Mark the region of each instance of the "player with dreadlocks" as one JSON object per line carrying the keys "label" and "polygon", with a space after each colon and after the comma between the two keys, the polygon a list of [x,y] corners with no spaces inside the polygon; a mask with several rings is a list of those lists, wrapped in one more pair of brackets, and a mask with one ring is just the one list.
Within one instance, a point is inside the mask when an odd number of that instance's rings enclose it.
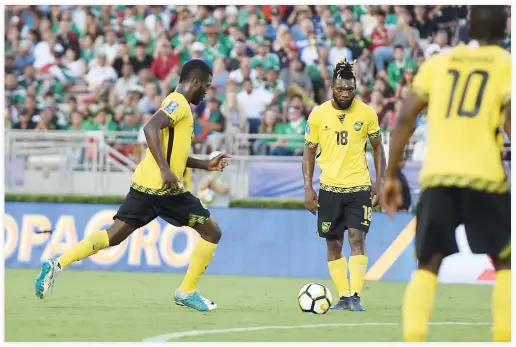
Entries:
{"label": "player with dreadlocks", "polygon": [[[385,167],[385,157],[381,140],[378,117],[373,108],[355,98],[356,80],[353,69],[353,62],[342,60],[335,66],[331,86],[333,98],[315,108],[310,114],[305,132],[305,143],[302,168],[304,179],[306,208],[314,215],[318,209],[317,231],[320,237],[326,239],[329,272],[338,291],[340,301],[330,309],[339,310],[364,311],[360,298],[366,272],[368,261],[365,251],[365,239],[371,223],[372,215],[372,208],[379,200],[379,186],[382,181]],[[374,161],[376,172],[376,183],[372,185],[365,154],[368,137],[374,151]],[[351,252],[349,263],[349,281],[347,276],[348,264],[342,252],[344,233],[347,229]],[[319,197],[313,187],[313,178],[314,166],[316,159],[321,169]],[[318,146],[320,150],[316,156]]]}

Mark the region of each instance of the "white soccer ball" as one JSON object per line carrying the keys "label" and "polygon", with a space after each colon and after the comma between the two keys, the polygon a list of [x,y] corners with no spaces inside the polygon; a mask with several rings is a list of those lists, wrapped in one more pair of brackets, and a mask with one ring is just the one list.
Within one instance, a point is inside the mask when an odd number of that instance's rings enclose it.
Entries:
{"label": "white soccer ball", "polygon": [[211,189],[207,188],[208,189],[201,190],[199,193],[199,198],[203,203],[208,204],[212,203],[214,199],[214,193]]}
{"label": "white soccer ball", "polygon": [[330,290],[324,285],[319,283],[309,283],[303,287],[300,291],[298,295],[298,302],[299,306],[304,313],[324,314],[328,311],[331,306],[332,302],[332,298]]}

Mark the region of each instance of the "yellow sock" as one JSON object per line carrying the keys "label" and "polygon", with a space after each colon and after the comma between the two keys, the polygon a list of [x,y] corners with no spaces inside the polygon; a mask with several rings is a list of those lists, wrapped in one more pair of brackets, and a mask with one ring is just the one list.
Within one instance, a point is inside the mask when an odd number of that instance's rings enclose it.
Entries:
{"label": "yellow sock", "polygon": [[403,329],[403,337],[405,342],[424,342],[426,338],[428,329],[428,323],[433,309],[435,293],[437,286],[437,276],[429,271],[423,270],[416,270],[405,291],[402,313]]}
{"label": "yellow sock", "polygon": [[109,240],[108,235],[106,230],[103,230],[99,232],[94,232],[89,235],[80,242],[64,253],[58,260],[63,270],[65,268],[74,262],[79,261],[88,257],[92,255],[105,248],[109,247]]}
{"label": "yellow sock", "polygon": [[511,270],[501,270],[496,272],[495,284],[493,290],[492,295],[493,335],[493,342],[511,342]]}
{"label": "yellow sock", "polygon": [[356,293],[359,297],[363,287],[365,276],[367,270],[368,258],[366,255],[356,255],[354,256],[350,256],[349,261],[350,283],[350,290],[352,297]]}
{"label": "yellow sock", "polygon": [[347,275],[347,262],[345,257],[332,261],[328,261],[328,266],[331,277],[337,289],[339,294],[339,298],[344,296],[345,297],[350,297],[350,292],[349,283]]}
{"label": "yellow sock", "polygon": [[182,283],[179,288],[181,292],[190,293],[194,292],[197,288],[198,283],[201,276],[204,272],[211,260],[214,254],[217,244],[212,243],[200,238],[192,253],[189,266]]}

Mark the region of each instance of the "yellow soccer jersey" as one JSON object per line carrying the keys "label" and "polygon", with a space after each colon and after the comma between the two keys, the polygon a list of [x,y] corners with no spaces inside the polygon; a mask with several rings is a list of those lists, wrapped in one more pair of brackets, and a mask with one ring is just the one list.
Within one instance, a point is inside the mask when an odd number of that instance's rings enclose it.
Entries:
{"label": "yellow soccer jersey", "polygon": [[413,82],[413,90],[419,97],[428,101],[428,134],[427,151],[420,178],[422,188],[441,186],[467,187],[473,189],[494,192],[503,192],[509,190],[500,156],[500,129],[503,125],[504,117],[501,111],[503,105],[509,102],[511,90],[511,56],[501,48],[496,46],[483,46],[475,48],[461,45],[446,53],[434,56],[422,64]]}
{"label": "yellow soccer jersey", "polygon": [[[161,130],[161,146],[173,173],[181,180],[185,172],[186,164],[189,155],[193,133],[193,118],[189,103],[182,94],[174,92],[168,95],[161,105],[160,110],[166,114],[170,119],[170,127]],[[163,182],[161,176],[161,172],[157,163],[148,148],[145,157],[136,169],[132,177],[132,188],[145,193],[155,195],[169,195],[184,192],[184,187],[178,190],[172,191],[167,191],[161,190]]]}
{"label": "yellow soccer jersey", "polygon": [[312,147],[320,146],[320,152],[316,160],[322,171],[321,178],[321,189],[337,192],[352,192],[370,189],[371,180],[365,153],[367,137],[373,138],[380,136],[380,129],[376,112],[368,105],[356,98],[349,109],[343,111],[334,108],[330,100],[315,108],[309,116],[305,132],[305,144]]}

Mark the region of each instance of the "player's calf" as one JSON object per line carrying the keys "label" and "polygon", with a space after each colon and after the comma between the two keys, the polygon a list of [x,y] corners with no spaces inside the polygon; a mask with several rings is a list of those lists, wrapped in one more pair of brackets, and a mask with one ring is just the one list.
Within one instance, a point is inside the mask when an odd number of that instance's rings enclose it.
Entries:
{"label": "player's calf", "polygon": [[350,285],[350,291],[351,295],[350,304],[350,310],[355,311],[365,311],[364,307],[362,306],[360,297],[364,282],[365,276],[367,269],[368,259],[365,253],[365,246],[366,232],[364,231],[353,228],[348,228],[348,238],[351,250],[351,255],[349,259]]}

